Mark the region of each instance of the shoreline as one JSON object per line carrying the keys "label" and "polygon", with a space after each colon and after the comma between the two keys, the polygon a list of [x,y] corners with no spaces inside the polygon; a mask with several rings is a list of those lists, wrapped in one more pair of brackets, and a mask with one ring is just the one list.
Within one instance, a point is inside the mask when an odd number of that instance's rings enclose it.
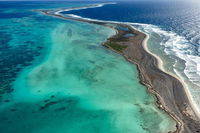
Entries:
{"label": "shoreline", "polygon": [[[173,118],[177,123],[176,128],[178,129],[174,132],[191,132],[191,133],[199,131],[199,123],[192,117],[197,117],[197,115],[193,108],[192,104],[188,97],[183,83],[179,79],[164,71],[162,67],[162,61],[160,58],[153,54],[148,50],[147,43],[149,37],[150,36],[146,34],[135,29],[131,25],[127,24],[119,23],[115,23],[102,21],[88,20],[81,18],[66,17],[59,14],[51,14],[50,10],[46,11],[39,10],[44,14],[65,19],[90,23],[106,26],[113,29],[117,31],[115,35],[110,37],[103,45],[115,52],[122,55],[128,61],[136,65],[139,72],[140,83],[147,87],[148,91],[155,96],[156,105],[163,110]],[[127,32],[118,29],[112,26],[106,25],[109,24],[123,27],[128,28],[130,33],[137,33],[137,35],[132,37],[128,37],[128,41],[124,41],[122,36]],[[115,46],[119,47],[122,46],[128,46],[120,51],[115,50]],[[105,43],[114,43],[116,44],[113,49],[113,45],[109,46],[109,45]],[[167,86],[161,83],[160,78],[166,82]],[[182,94],[175,94],[174,91],[180,93]],[[159,89],[163,87],[165,89]],[[148,61],[149,62],[145,62],[145,60]],[[147,67],[152,67],[150,69]],[[150,70],[150,73],[147,71]]]}
{"label": "shoreline", "polygon": [[187,87],[185,86],[187,86],[181,78],[174,74],[166,71],[163,66],[163,62],[160,58],[160,57],[155,54],[149,51],[151,50],[148,49],[147,42],[149,38],[149,36],[150,35],[146,34],[148,36],[146,40],[144,40],[144,42],[143,46],[146,51],[157,59],[158,63],[158,67],[164,72],[170,75],[180,81],[184,87],[184,89],[186,93],[186,95],[187,95],[192,107],[193,107],[194,111],[199,118],[200,118],[200,112],[197,111],[199,110],[195,108],[197,108],[196,105],[193,104],[193,99],[192,101],[190,94],[191,96],[190,92],[186,89]]}
{"label": "shoreline", "polygon": [[[176,123],[176,131],[173,133],[177,133],[181,132],[182,128],[181,128],[183,124],[182,124],[181,120],[174,115],[164,107],[163,106],[162,102],[160,101],[162,101],[160,97],[161,97],[153,88],[152,90],[152,86],[148,83],[145,83],[144,77],[146,77],[142,74],[142,70],[140,68],[139,64],[135,62],[134,61],[129,59],[128,57],[121,53],[115,50],[111,47],[105,45],[105,47],[106,47],[116,53],[121,55],[129,62],[135,65],[136,65],[137,69],[139,73],[139,79],[140,84],[144,85],[147,89],[148,92],[153,95],[155,101],[155,105],[158,106],[156,107],[164,111],[165,112],[176,121],[177,125]],[[145,48],[147,40],[148,42],[149,37],[148,35],[144,33],[146,36],[147,37],[143,40],[144,50]],[[147,48],[146,50],[148,50]]]}

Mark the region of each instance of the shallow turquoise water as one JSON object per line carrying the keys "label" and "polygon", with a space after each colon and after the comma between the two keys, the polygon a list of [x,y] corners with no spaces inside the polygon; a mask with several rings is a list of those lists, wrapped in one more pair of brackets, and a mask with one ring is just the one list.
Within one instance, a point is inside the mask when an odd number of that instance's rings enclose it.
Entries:
{"label": "shallow turquoise water", "polygon": [[[18,36],[12,32],[12,38],[9,44],[13,48],[20,47],[24,40],[32,40],[33,43],[22,44],[29,47],[24,53],[27,57],[29,52],[33,55],[32,59],[28,65],[20,65],[21,70],[16,75],[13,82],[10,81],[13,91],[8,93],[2,93],[0,109],[0,133],[7,133],[83,133],[140,133],[147,132],[156,133],[167,132],[175,129],[175,124],[173,120],[155,106],[154,98],[149,95],[146,88],[139,83],[138,72],[135,65],[129,63],[122,57],[104,48],[101,44],[110,36],[114,34],[113,30],[105,27],[89,24],[71,21],[62,20],[37,14],[36,16],[40,15],[40,20],[30,16],[18,19],[19,23],[15,24],[20,28],[18,32],[22,33],[26,31],[27,36]],[[18,52],[21,57],[23,49]],[[20,58],[15,62],[20,62]],[[44,48],[37,49],[39,46]]]}

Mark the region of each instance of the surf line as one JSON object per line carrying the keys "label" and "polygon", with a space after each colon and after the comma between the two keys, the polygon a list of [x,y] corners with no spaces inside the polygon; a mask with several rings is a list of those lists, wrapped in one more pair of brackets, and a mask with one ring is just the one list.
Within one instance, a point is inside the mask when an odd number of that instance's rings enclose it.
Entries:
{"label": "surf line", "polygon": [[[72,14],[67,14],[65,15],[61,13],[74,10],[80,10],[84,9],[101,7],[108,4],[117,4],[115,3],[104,3],[102,4],[96,4],[87,6],[71,8],[67,9],[51,10],[38,10],[47,15],[61,18],[71,20],[83,22],[105,26],[114,29],[116,32],[116,34],[106,40],[103,45],[109,49],[123,56],[128,61],[136,65],[139,72],[140,83],[146,86],[149,92],[154,96],[157,106],[171,116],[176,122],[176,132],[183,132],[192,133],[197,131],[200,126],[199,117],[198,113],[195,109],[193,104],[190,99],[187,91],[183,82],[176,76],[166,72],[162,66],[162,60],[157,56],[149,51],[147,47],[147,42],[149,38],[149,35],[141,31],[135,29],[133,26],[134,23],[124,22],[108,21],[104,21],[95,19],[85,18]],[[135,35],[133,36],[125,37],[123,36],[129,34]]]}

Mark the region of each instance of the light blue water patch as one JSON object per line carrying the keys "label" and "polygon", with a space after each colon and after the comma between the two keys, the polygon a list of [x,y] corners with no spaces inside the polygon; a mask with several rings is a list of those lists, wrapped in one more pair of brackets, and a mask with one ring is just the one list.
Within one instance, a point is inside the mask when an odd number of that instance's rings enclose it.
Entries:
{"label": "light blue water patch", "polygon": [[[165,132],[170,126],[173,130],[174,123],[165,113],[157,109],[154,103],[154,99],[146,92],[146,88],[139,83],[138,74],[136,67],[129,63],[120,56],[113,53],[105,49],[101,44],[107,37],[115,34],[112,30],[101,26],[76,23],[68,23],[59,25],[52,33],[50,37],[52,44],[51,51],[45,61],[39,65],[21,74],[14,84],[13,100],[18,107],[9,107],[12,113],[16,114],[16,116],[12,116],[14,127],[10,129],[9,133],[25,124],[28,122],[33,132],[39,132],[43,133],[52,131],[61,132],[65,131],[76,133],[83,131],[87,133],[94,132],[108,132],[112,133],[133,132],[148,132],[147,129],[153,132]],[[18,124],[15,122],[21,120],[21,118],[17,118],[20,114],[22,109],[31,105],[29,104],[34,104],[23,118],[27,122],[22,124]],[[44,126],[40,127],[31,126],[39,122]],[[6,113],[5,109],[2,116],[7,116],[11,113]],[[31,115],[32,110],[36,115],[33,122],[32,120],[35,115]],[[26,128],[21,131],[26,131]]]}
{"label": "light blue water patch", "polygon": [[125,34],[124,37],[131,37],[135,36],[135,34]]}
{"label": "light blue water patch", "polygon": [[130,30],[129,29],[125,27],[117,26],[116,28],[119,30],[126,31]]}

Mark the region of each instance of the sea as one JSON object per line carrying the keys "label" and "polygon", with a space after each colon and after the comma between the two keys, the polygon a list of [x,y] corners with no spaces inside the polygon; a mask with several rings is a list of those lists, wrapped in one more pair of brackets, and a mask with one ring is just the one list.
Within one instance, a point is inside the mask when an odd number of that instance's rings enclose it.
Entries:
{"label": "sea", "polygon": [[122,22],[128,23],[132,25],[136,28],[146,33],[150,36],[147,47],[154,54],[158,56],[162,59],[163,66],[165,70],[171,74],[178,76],[181,81],[183,82],[187,89],[186,90],[188,94],[190,99],[194,104],[194,106],[199,113],[200,107],[200,29],[200,2],[196,1],[156,1],[152,1],[143,1],[121,2],[117,2],[114,4],[109,4],[99,8],[94,8],[79,10],[74,10],[67,12],[62,12],[65,14],[73,14],[77,17],[92,18],[92,19],[109,21]]}
{"label": "sea", "polygon": [[150,94],[145,86],[141,85],[139,81],[139,74],[135,65],[128,62],[121,56],[107,49],[101,45],[109,37],[115,34],[114,30],[103,26],[62,19],[42,14],[37,10],[54,10],[87,6],[94,4],[100,4],[97,8],[87,8],[80,10],[73,10],[61,13],[65,14],[71,14],[82,17],[87,18],[110,21],[127,22],[133,25],[137,29],[149,34],[150,38],[148,42],[148,47],[151,52],[157,54],[163,61],[163,66],[165,70],[178,76],[186,83],[189,92],[196,105],[200,106],[198,100],[200,91],[199,88],[200,62],[199,51],[200,37],[198,28],[200,28],[200,5],[192,2],[156,2],[152,1],[140,2],[119,2],[104,5],[105,2],[47,2],[33,2],[0,2],[0,133],[110,133],[164,133],[176,130],[176,123],[167,113],[162,110],[158,109],[155,103],[155,97]]}

